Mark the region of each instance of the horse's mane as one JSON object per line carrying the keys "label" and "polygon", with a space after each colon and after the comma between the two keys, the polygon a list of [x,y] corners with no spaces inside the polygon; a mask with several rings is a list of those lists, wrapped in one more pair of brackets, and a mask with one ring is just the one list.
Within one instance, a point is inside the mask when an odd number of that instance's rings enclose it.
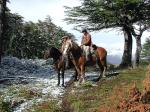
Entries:
{"label": "horse's mane", "polygon": [[79,45],[77,43],[73,41],[71,41],[72,43],[73,48],[75,49],[79,49]]}
{"label": "horse's mane", "polygon": [[72,41],[71,40],[72,44],[72,48],[71,52],[72,50],[72,55],[76,58],[80,57],[81,56],[83,52],[81,48],[76,42]]}
{"label": "horse's mane", "polygon": [[49,50],[49,54],[52,58],[56,60],[60,58],[61,55],[62,57],[62,53],[61,53],[59,49],[58,51],[58,49],[54,47],[50,47]]}

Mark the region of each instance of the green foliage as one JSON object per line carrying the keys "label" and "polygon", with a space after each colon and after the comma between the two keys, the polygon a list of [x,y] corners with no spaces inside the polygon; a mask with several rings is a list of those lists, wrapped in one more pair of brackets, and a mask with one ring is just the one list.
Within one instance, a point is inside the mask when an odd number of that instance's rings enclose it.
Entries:
{"label": "green foliage", "polygon": [[143,47],[141,54],[141,58],[145,59],[146,60],[150,61],[150,38],[148,38],[144,44]]}
{"label": "green foliage", "polygon": [[148,20],[149,20],[150,16],[148,15],[150,12],[150,7],[149,9],[150,4],[149,2],[141,0],[82,0],[82,2],[80,6],[72,7],[66,7],[66,11],[67,18],[64,20],[66,21],[70,24],[74,23],[77,24],[77,27],[85,27],[90,29],[91,30],[98,30],[106,28],[111,28],[122,27],[125,25],[127,25],[135,23],[141,20],[145,21]]}
{"label": "green foliage", "polygon": [[[4,42],[3,47],[3,52],[4,50],[5,54],[12,53],[14,51],[16,52],[15,48],[13,48],[16,43],[16,47],[18,44],[18,42],[20,43],[19,40],[19,37],[21,37],[21,33],[19,32],[22,32],[23,21],[21,16],[17,14],[12,14],[8,12],[6,14],[6,20],[5,24],[6,23],[4,35],[3,40],[3,44]],[[19,41],[16,41],[14,40],[18,40]]]}
{"label": "green foliage", "polygon": [[[132,45],[132,38],[133,34],[135,37],[135,29],[134,25],[136,24],[137,25],[141,28],[141,24],[145,26],[147,26],[148,23],[149,25],[150,15],[150,4],[149,0],[80,0],[82,1],[80,6],[72,7],[66,7],[66,11],[65,11],[67,16],[64,20],[68,22],[68,24],[76,24],[76,27],[74,27],[78,30],[81,30],[78,28],[86,28],[92,31],[97,31],[108,28],[118,28],[122,30],[124,35],[125,41],[126,41],[124,44],[125,47],[122,59],[120,66],[124,67],[128,67],[132,65],[131,63]],[[142,32],[145,30],[141,29],[143,30]],[[139,32],[141,33],[140,35],[143,33]]]}
{"label": "green foliage", "polygon": [[5,43],[3,48],[6,55],[12,55],[21,58],[43,58],[43,54],[46,49],[51,46],[53,46],[59,48],[60,46],[60,41],[62,36],[67,35],[72,36],[70,37],[74,38],[74,36],[66,31],[65,31],[60,27],[59,27],[54,24],[49,16],[43,21],[40,21],[40,20],[36,23],[30,22],[32,21],[26,22],[24,22],[22,17],[20,15],[16,14],[12,14],[8,12],[7,15],[6,21],[7,25],[5,34],[4,43]]}

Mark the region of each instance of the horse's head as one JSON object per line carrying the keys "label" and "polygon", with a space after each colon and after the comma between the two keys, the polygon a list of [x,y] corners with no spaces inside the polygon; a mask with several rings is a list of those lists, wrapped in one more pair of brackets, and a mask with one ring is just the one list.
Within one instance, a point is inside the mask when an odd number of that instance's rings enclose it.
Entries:
{"label": "horse's head", "polygon": [[63,54],[58,50],[58,49],[54,47],[50,47],[49,49],[45,51],[44,55],[44,59],[52,58],[57,59]]}
{"label": "horse's head", "polygon": [[68,54],[72,48],[72,40],[70,39],[65,42],[64,43],[62,46],[62,51],[64,56]]}

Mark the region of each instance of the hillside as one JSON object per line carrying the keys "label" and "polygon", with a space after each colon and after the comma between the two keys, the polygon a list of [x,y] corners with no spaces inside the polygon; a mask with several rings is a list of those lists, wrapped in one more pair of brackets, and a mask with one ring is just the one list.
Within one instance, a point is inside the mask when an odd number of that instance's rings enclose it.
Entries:
{"label": "hillside", "polygon": [[[128,91],[131,87],[132,89],[135,84],[137,88],[138,86],[139,91],[142,91],[143,89],[142,82],[144,79],[146,75],[146,69],[145,67],[141,67],[141,68],[129,70],[120,70],[120,74],[118,76],[114,76],[104,79],[102,79],[98,82],[94,82],[88,81],[85,85],[75,88],[77,87],[72,86],[68,88],[67,88],[66,92],[64,96],[63,103],[62,107],[69,112],[117,112],[119,110],[115,110],[113,111],[113,109],[117,108],[120,103],[120,100],[128,97]],[[145,111],[137,111],[140,112],[147,112]],[[118,112],[124,112],[122,111],[124,110],[120,111]]]}

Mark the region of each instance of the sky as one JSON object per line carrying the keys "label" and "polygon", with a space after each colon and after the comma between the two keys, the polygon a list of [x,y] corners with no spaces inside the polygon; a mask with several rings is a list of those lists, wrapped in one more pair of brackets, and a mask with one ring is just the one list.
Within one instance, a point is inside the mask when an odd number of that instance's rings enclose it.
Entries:
{"label": "sky", "polygon": [[[8,6],[12,13],[17,13],[22,16],[23,16],[25,21],[31,21],[36,22],[39,20],[44,20],[48,15],[52,18],[52,22],[58,26],[62,27],[63,29],[75,35],[76,38],[78,43],[80,43],[82,35],[81,33],[75,30],[73,30],[73,24],[71,25],[66,24],[66,22],[62,20],[65,18],[65,12],[64,14],[65,9],[64,6],[68,6],[71,7],[75,6],[80,5],[80,0],[10,0],[10,3],[8,3]],[[117,55],[122,56],[123,51],[124,47],[124,38],[123,33],[118,30],[110,29],[112,30],[103,31],[105,30],[94,32],[90,32],[90,35],[91,33],[93,43],[99,46],[106,48],[106,51],[107,49],[109,55]],[[145,41],[146,39],[146,37],[150,36],[150,34],[147,32],[143,34],[142,41],[142,45]],[[133,37],[133,53],[135,52],[135,48],[136,48],[135,44],[135,40]]]}

